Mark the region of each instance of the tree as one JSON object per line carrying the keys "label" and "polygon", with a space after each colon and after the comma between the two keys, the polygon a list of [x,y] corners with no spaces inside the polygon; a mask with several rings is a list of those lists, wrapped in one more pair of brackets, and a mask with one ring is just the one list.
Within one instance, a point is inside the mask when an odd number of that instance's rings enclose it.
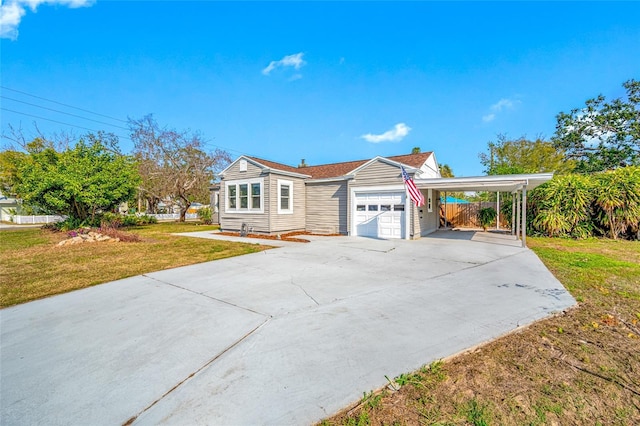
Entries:
{"label": "tree", "polygon": [[564,173],[570,171],[573,167],[573,162],[566,160],[562,149],[555,147],[553,143],[538,138],[534,141],[528,140],[524,137],[510,141],[505,135],[497,135],[497,142],[489,141],[488,146],[488,153],[480,153],[479,157],[488,175],[497,175],[530,173],[553,172]]}
{"label": "tree", "polygon": [[23,152],[11,149],[8,149],[0,152],[0,194],[15,196],[15,187],[17,183],[17,176],[20,163],[26,159],[27,155]]}
{"label": "tree", "polygon": [[626,99],[618,98],[608,102],[603,95],[587,100],[584,107],[571,110],[569,113],[560,112],[557,116],[556,131],[552,139],[555,147],[566,151],[567,158],[577,161],[576,171],[586,173],[608,170],[630,165],[640,165],[640,82],[632,79],[622,84],[628,94]]}
{"label": "tree", "polygon": [[444,165],[440,166],[440,171],[441,177],[446,178],[454,177],[453,171],[452,171],[451,167],[447,164],[442,164]]}
{"label": "tree", "polygon": [[138,120],[129,119],[129,125],[142,180],[140,192],[149,201],[151,206],[162,200],[170,201],[180,206],[180,221],[184,221],[186,212],[194,201],[204,201],[209,199],[209,187],[215,177],[215,172],[230,162],[230,155],[225,151],[217,149],[211,154],[204,151],[204,143],[200,134],[187,131],[178,132],[172,129],[161,128],[151,115],[148,115]]}
{"label": "tree", "polygon": [[90,134],[81,139],[72,147],[59,151],[54,148],[54,144],[38,137],[26,145],[27,154],[18,161],[14,187],[17,196],[29,204],[39,207],[47,212],[64,215],[81,222],[89,218],[93,218],[99,213],[115,209],[119,204],[130,199],[135,193],[139,178],[134,159],[130,156],[121,155],[117,148],[117,137],[101,132],[96,135]]}
{"label": "tree", "polygon": [[414,147],[411,152],[411,154],[420,154],[421,152],[421,148],[419,147]]}

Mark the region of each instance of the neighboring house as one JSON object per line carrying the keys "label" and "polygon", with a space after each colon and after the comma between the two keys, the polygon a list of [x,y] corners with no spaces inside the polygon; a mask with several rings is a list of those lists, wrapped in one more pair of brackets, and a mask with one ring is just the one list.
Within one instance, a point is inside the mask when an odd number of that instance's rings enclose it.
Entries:
{"label": "neighboring house", "polygon": [[12,197],[8,197],[0,192],[0,221],[10,222],[15,215],[20,211],[21,206],[18,200]]}
{"label": "neighboring house", "polygon": [[297,231],[383,238],[417,238],[437,230],[439,223],[438,211],[439,192],[431,189],[422,190],[427,203],[418,209],[407,195],[401,172],[403,166],[411,177],[422,179],[440,178],[439,168],[433,152],[386,157],[378,156],[372,159],[313,166],[308,166],[302,163],[298,168],[249,156],[241,156],[220,173],[221,182],[212,188],[212,199],[218,201],[220,228],[224,231],[239,231],[244,224],[252,233],[277,234]]}

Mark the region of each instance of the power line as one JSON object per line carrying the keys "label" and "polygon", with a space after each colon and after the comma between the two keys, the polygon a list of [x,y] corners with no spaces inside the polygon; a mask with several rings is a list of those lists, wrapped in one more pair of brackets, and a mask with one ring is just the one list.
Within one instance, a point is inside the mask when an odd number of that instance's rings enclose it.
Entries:
{"label": "power line", "polygon": [[[88,128],[59,121],[43,117],[14,110],[3,107],[0,107],[0,109],[5,111],[12,112],[18,114],[44,120],[64,125],[73,127],[98,133],[100,131],[93,129]],[[131,141],[131,138],[125,137],[118,135],[114,135],[119,138],[129,140]]]}
{"label": "power line", "polygon": [[[110,119],[113,120],[128,124],[128,121],[120,119],[107,115],[95,112],[82,108],[56,101],[15,89],[0,85],[1,89],[7,90],[49,102]],[[39,108],[44,109],[78,118],[106,125],[125,130],[131,130],[127,128],[113,124],[111,124],[58,110],[19,100],[2,95],[0,97],[6,99],[18,102]],[[21,112],[2,107],[1,109],[10,112],[44,120],[55,123],[69,126],[94,132],[99,132],[96,130],[51,119],[35,115]],[[209,143],[204,143],[204,145],[238,153],[244,155],[246,154],[241,151]],[[128,140],[134,142],[128,137],[124,137],[117,135],[119,138]]]}
{"label": "power line", "polygon": [[16,99],[0,95],[0,98],[6,99],[35,107],[48,110],[78,118],[114,127],[125,130],[130,130],[124,127],[89,118],[74,114],[46,107],[31,103]]}
{"label": "power line", "polygon": [[22,91],[3,86],[0,85],[0,88],[35,98],[43,100],[70,108],[71,108],[92,114],[100,116],[124,123],[128,123],[127,121],[118,118],[103,114],[94,112],[89,110],[77,107],[49,99]]}

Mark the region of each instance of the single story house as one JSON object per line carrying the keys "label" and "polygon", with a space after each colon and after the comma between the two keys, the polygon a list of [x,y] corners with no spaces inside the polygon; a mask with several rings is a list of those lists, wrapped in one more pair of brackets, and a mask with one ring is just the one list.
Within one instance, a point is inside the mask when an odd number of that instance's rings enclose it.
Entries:
{"label": "single story house", "polygon": [[426,205],[417,208],[407,194],[401,171],[402,166],[411,177],[422,178],[440,178],[439,167],[433,152],[386,157],[377,156],[373,159],[312,166],[304,164],[294,167],[250,156],[240,156],[220,173],[220,185],[215,187],[212,199],[217,200],[220,228],[224,231],[240,231],[244,223],[251,233],[278,234],[299,231],[318,233],[365,236],[377,238],[417,238],[437,230],[439,225],[438,208],[439,192],[428,189],[424,192]]}
{"label": "single story house", "polygon": [[[239,231],[243,229],[253,233],[278,234],[299,231],[379,238],[416,239],[438,230],[441,193],[446,197],[446,192],[483,191],[512,193],[512,234],[521,238],[522,245],[526,247],[526,199],[528,191],[550,180],[554,173],[445,178],[441,177],[437,161],[433,152],[386,157],[378,156],[372,159],[310,166],[304,162],[296,167],[245,155],[239,157],[220,173],[220,181],[211,187],[211,199],[222,231]],[[417,208],[412,201],[401,176],[403,167],[424,196],[425,205]]]}

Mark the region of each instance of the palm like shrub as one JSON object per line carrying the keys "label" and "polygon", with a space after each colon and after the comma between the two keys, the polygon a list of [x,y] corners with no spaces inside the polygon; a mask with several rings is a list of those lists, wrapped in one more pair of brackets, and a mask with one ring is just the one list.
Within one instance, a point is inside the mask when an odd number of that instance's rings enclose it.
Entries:
{"label": "palm like shrub", "polygon": [[532,225],[549,236],[571,235],[575,237],[583,238],[590,235],[593,227],[591,223],[591,207],[593,186],[588,177],[581,175],[565,175],[557,177],[538,188],[532,196],[532,202],[536,204],[538,213]]}
{"label": "palm like shrub", "polygon": [[640,220],[640,167],[625,167],[594,176],[596,183],[594,192],[595,204],[599,209],[597,218],[607,232],[608,236],[614,239],[626,232],[637,233]]}

